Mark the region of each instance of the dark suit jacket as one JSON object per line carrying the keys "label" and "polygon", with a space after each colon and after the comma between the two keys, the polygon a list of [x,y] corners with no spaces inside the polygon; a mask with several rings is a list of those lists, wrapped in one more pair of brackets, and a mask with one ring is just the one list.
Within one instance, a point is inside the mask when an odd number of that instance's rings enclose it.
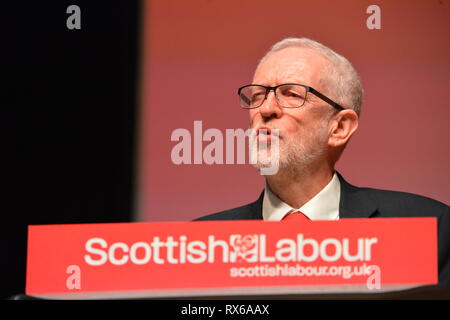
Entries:
{"label": "dark suit jacket", "polygon": [[[450,288],[450,212],[449,207],[445,204],[432,199],[417,195],[401,192],[356,187],[347,183],[338,172],[338,176],[341,184],[341,191],[339,209],[339,214],[340,218],[365,218],[388,217],[438,217],[438,255],[439,277],[439,284]],[[248,204],[244,206],[221,212],[199,218],[197,221],[204,220],[255,220],[262,219],[262,206],[264,191],[255,202]]]}

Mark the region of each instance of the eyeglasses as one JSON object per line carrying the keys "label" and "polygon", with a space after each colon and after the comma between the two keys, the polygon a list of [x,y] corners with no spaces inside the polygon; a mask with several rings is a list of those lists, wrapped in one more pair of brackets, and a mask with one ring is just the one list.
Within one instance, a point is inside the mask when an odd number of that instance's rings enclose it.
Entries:
{"label": "eyeglasses", "polygon": [[345,108],[335,102],[311,87],[304,85],[287,83],[289,84],[282,84],[274,87],[252,84],[244,86],[238,89],[238,94],[240,98],[240,107],[246,109],[252,109],[260,107],[266,99],[270,91],[274,91],[274,92],[278,105],[285,108],[298,108],[304,106],[308,92],[312,93],[338,110],[344,110]]}

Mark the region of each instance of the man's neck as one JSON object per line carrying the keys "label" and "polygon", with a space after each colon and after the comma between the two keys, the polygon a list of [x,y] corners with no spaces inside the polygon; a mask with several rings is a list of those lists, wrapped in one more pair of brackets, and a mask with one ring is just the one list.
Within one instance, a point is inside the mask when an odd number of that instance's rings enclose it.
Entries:
{"label": "man's neck", "polygon": [[325,166],[317,168],[314,170],[303,170],[295,172],[291,170],[280,170],[276,175],[266,176],[266,184],[268,188],[284,202],[294,208],[299,208],[309,201],[311,199],[327,185],[331,180],[334,173],[334,169]]}

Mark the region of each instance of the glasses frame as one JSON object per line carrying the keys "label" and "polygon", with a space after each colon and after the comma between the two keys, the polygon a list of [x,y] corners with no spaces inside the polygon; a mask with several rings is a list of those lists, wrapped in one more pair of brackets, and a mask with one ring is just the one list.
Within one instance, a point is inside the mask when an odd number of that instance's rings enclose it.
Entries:
{"label": "glasses frame", "polygon": [[286,84],[281,84],[273,87],[255,84],[251,84],[243,86],[238,89],[238,94],[241,100],[244,98],[241,95],[241,91],[246,88],[252,86],[256,86],[264,88],[266,91],[265,96],[260,105],[256,107],[240,107],[246,109],[255,109],[261,107],[261,106],[267,98],[270,91],[274,92],[277,102],[280,107],[287,108],[298,108],[303,107],[304,103],[297,107],[287,107],[280,105],[280,103],[276,91],[279,87],[287,85],[296,85],[304,87],[306,90],[305,102],[308,91],[332,106],[336,109],[340,111],[346,109],[346,108],[340,105],[329,98],[323,94],[313,88],[309,86],[295,83],[284,83]]}

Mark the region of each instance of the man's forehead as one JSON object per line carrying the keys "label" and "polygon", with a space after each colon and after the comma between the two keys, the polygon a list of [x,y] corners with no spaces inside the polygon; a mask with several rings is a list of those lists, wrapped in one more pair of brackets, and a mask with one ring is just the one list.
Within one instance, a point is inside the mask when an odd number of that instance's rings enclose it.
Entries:
{"label": "man's forehead", "polygon": [[259,65],[255,71],[254,78],[256,80],[261,78],[265,79],[272,76],[275,77],[286,78],[290,78],[303,75],[305,76],[309,74],[309,70],[311,69],[310,65],[307,61],[303,60],[288,61],[284,60],[273,60],[271,61],[265,61],[260,65]]}
{"label": "man's forehead", "polygon": [[[254,78],[254,82],[269,81],[270,82],[283,82],[296,82],[300,81],[307,82],[315,82],[316,75],[325,64],[324,58],[317,52],[307,48],[289,47],[273,53],[268,56],[260,63],[255,71]],[[313,83],[305,83],[303,84],[313,85]],[[269,85],[268,83],[264,83],[265,85]]]}

